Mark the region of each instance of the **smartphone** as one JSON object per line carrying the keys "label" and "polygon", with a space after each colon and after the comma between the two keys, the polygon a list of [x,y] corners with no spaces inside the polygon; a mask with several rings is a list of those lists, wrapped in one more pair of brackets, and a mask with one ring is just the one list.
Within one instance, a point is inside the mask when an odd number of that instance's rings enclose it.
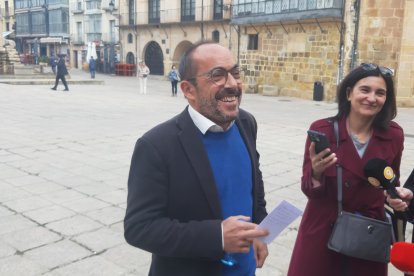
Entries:
{"label": "smartphone", "polygon": [[[312,130],[308,130],[307,132],[309,137],[311,141],[315,142],[315,152],[318,153],[319,153],[330,146],[329,142],[324,133]],[[326,155],[329,156],[330,154],[330,153]]]}

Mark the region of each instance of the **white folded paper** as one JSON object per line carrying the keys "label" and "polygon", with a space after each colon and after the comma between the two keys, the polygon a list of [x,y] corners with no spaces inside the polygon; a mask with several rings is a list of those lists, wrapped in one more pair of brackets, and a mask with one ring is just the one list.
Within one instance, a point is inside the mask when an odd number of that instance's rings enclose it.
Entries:
{"label": "white folded paper", "polygon": [[298,217],[302,215],[303,212],[295,206],[284,200],[280,204],[276,206],[272,212],[268,214],[258,226],[258,227],[262,229],[266,229],[269,231],[269,235],[265,237],[258,238],[267,244],[271,243],[280,233]]}

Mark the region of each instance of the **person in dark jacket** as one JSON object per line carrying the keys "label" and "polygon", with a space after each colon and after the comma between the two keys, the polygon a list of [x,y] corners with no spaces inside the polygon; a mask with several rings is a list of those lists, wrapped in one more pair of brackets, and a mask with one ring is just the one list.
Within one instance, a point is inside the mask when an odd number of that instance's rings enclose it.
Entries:
{"label": "person in dark jacket", "polygon": [[62,91],[69,91],[67,83],[65,77],[68,73],[65,63],[65,60],[64,55],[60,55],[59,58],[57,65],[57,71],[55,83],[54,87],[50,88],[53,90],[56,90],[59,82],[59,79],[61,79],[63,84],[65,87],[66,88]]}
{"label": "person in dark jacket", "polygon": [[91,55],[89,62],[89,68],[92,80],[93,79],[95,78],[96,68],[96,61]]}
{"label": "person in dark jacket", "polygon": [[267,245],[258,239],[269,234],[266,230],[257,228],[257,223],[261,222],[266,215],[263,181],[259,165],[259,155],[256,150],[257,125],[253,115],[239,108],[242,95],[242,86],[240,72],[231,52],[226,48],[211,42],[204,42],[193,45],[183,56],[180,64],[181,88],[189,104],[182,113],[150,130],[137,141],[132,158],[128,183],[127,211],[124,220],[124,235],[129,244],[152,253],[152,260],[149,275],[164,276],[178,275],[187,276],[255,275],[256,267],[262,266],[268,254]]}
{"label": "person in dark jacket", "polygon": [[171,83],[172,87],[172,97],[177,96],[177,85],[180,79],[179,76],[178,70],[177,70],[175,65],[172,65],[170,72],[168,73],[168,77]]}
{"label": "person in dark jacket", "polygon": [[[396,211],[398,211],[397,214],[398,216],[398,212],[409,212],[410,214],[409,218],[404,218],[404,220],[408,220],[408,222],[413,223],[414,225],[414,220],[410,221],[409,220],[410,219],[414,216],[414,169],[409,178],[405,184],[404,187],[396,187],[398,194],[401,198],[391,198],[389,194],[387,194],[387,201],[392,208]],[[412,233],[412,236],[411,240],[414,244],[414,233]]]}
{"label": "person in dark jacket", "polygon": [[55,55],[53,55],[50,57],[50,61],[49,62],[54,75],[56,75],[57,59]]}

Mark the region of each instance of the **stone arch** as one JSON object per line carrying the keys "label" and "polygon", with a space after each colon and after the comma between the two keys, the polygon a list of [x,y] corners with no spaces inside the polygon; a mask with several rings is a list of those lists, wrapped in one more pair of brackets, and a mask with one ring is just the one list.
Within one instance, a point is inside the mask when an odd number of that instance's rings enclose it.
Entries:
{"label": "stone arch", "polygon": [[129,64],[135,64],[135,57],[133,53],[132,52],[128,52],[126,56],[126,63]]}
{"label": "stone arch", "polygon": [[144,60],[147,66],[149,67],[151,74],[156,75],[163,75],[164,73],[164,59],[162,50],[160,46],[157,42],[153,41],[151,41],[145,46],[144,51]]}
{"label": "stone arch", "polygon": [[180,60],[183,55],[183,54],[194,44],[189,41],[181,41],[177,46],[174,51],[172,62],[172,64],[176,64],[177,66],[178,67]]}

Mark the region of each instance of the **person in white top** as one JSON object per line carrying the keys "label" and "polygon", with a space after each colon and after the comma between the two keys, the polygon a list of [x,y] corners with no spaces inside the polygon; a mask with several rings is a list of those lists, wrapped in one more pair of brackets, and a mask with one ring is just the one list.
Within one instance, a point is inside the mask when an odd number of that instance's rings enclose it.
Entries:
{"label": "person in white top", "polygon": [[140,94],[147,94],[147,78],[150,73],[150,71],[148,67],[146,66],[145,62],[141,61],[139,64],[137,71],[137,75],[139,79],[140,90]]}

